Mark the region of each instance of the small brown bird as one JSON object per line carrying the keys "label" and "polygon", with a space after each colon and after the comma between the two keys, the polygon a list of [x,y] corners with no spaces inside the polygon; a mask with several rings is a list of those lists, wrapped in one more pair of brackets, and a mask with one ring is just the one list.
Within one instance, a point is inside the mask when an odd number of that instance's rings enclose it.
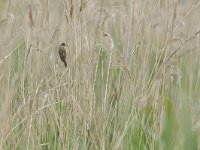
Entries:
{"label": "small brown bird", "polygon": [[59,48],[59,52],[58,50],[60,58],[64,64],[66,68],[67,66],[66,58],[67,52],[66,54],[67,45],[65,43],[61,43]]}

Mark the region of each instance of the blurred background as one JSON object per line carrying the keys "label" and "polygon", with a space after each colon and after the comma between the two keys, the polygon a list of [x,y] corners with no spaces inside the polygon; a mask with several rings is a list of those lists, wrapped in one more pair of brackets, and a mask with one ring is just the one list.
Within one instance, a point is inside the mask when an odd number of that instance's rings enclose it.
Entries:
{"label": "blurred background", "polygon": [[[56,1],[50,0],[0,0],[0,149],[106,149],[167,150],[172,149],[183,150],[191,150],[200,149],[199,143],[200,129],[200,41],[200,1],[196,0],[98,0],[60,0]],[[68,67],[65,68],[58,54],[59,45],[63,42],[67,43],[67,59]]]}

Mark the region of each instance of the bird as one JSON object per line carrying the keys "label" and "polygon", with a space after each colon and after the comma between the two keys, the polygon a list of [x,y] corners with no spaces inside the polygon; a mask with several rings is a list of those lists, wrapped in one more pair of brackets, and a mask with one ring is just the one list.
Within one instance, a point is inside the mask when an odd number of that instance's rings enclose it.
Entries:
{"label": "bird", "polygon": [[67,45],[65,43],[61,43],[59,47],[59,50],[58,50],[61,61],[64,63],[65,67],[67,67],[66,57],[67,53],[66,51],[67,49]]}

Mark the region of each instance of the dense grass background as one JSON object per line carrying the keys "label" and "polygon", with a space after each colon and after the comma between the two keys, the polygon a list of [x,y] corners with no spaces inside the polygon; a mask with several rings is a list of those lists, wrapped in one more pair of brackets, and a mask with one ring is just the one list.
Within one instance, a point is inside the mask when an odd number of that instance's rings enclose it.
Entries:
{"label": "dense grass background", "polygon": [[[108,150],[112,149],[149,150],[193,150],[200,149],[200,60],[200,18],[200,2],[196,0],[87,0],[6,0],[0,0],[0,149],[14,149],[18,150],[27,149],[50,149],[54,150],[65,149],[103,149]],[[64,67],[58,56],[58,47],[61,42],[68,42],[68,68]]]}

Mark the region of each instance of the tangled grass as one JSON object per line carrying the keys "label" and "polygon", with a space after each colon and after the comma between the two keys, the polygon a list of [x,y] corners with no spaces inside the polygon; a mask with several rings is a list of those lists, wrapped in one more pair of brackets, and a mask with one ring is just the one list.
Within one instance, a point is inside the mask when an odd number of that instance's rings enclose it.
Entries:
{"label": "tangled grass", "polygon": [[[179,0],[94,0],[61,0],[57,1],[49,0],[22,0],[0,0],[0,7],[0,108],[0,149],[50,149],[54,150],[65,149],[99,149],[108,150],[112,149],[161,150],[181,149],[188,150],[199,149],[200,123],[199,110],[200,98],[200,55],[199,26],[200,2]],[[67,51],[67,68],[64,67],[58,55],[58,47],[61,42],[65,42],[69,45]]]}

